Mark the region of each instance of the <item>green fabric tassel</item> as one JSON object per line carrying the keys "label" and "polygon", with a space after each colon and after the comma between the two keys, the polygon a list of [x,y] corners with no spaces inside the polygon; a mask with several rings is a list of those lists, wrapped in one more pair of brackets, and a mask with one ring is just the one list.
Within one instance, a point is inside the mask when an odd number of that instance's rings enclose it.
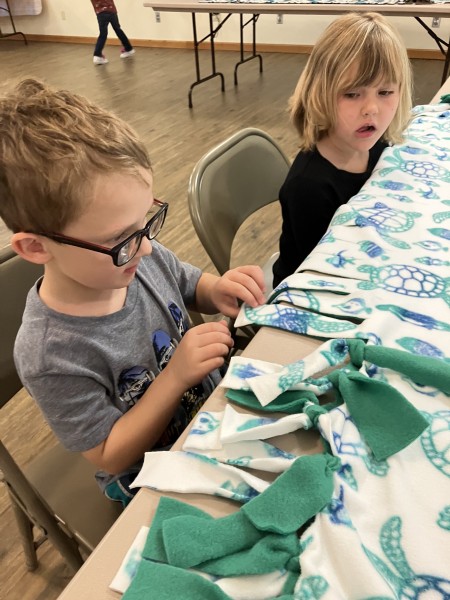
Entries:
{"label": "green fabric tassel", "polygon": [[[250,547],[238,552],[233,552],[215,559],[210,559],[211,554],[208,550],[208,546],[202,546],[200,555],[196,554],[188,563],[192,563],[201,571],[219,577],[232,577],[245,575],[262,574],[285,568],[289,565],[293,565],[298,573],[299,542],[295,534],[288,536],[258,533],[259,539]],[[196,544],[189,545],[189,536],[192,530],[192,520],[198,523],[198,531],[201,535],[203,528],[207,528],[206,522],[215,520],[209,514],[197,508],[172,498],[162,497],[158,505],[142,554],[143,559],[166,563],[176,567],[183,568],[186,563],[179,560],[179,556],[170,551],[168,556],[164,545],[163,528],[165,523],[166,535],[169,539],[168,545],[172,548],[172,539],[182,545],[180,555],[196,553]],[[187,537],[183,532],[183,525],[180,521],[181,516],[191,518]],[[226,548],[221,547],[219,553],[226,552]],[[201,562],[205,556],[209,556],[205,562]],[[224,517],[226,526],[230,523]],[[248,526],[254,530],[253,526],[248,522]],[[236,532],[230,530],[231,536]],[[170,521],[174,520],[171,526]]]}
{"label": "green fabric tassel", "polygon": [[243,407],[253,410],[263,410],[266,412],[281,412],[291,414],[297,414],[303,412],[304,405],[308,402],[312,402],[318,405],[318,400],[315,394],[310,391],[287,391],[281,394],[269,404],[264,407],[262,407],[258,399],[252,391],[235,390],[229,389],[225,395],[230,400]]}
{"label": "green fabric tassel", "polygon": [[168,562],[167,554],[164,545],[162,529],[163,523],[170,519],[181,515],[205,519],[206,520],[213,520],[212,516],[200,509],[173,498],[163,497],[160,500],[151,525],[142,554],[143,558],[160,562]]}
{"label": "green fabric tassel", "polygon": [[262,538],[264,533],[255,528],[241,510],[230,515],[209,521],[202,518],[186,516],[178,516],[163,522],[163,538],[169,564],[184,568],[190,568],[198,565],[208,560],[226,556],[250,548]]}
{"label": "green fabric tassel", "polygon": [[219,586],[195,573],[161,563],[156,563],[143,559],[140,564],[136,574],[121,600],[173,600],[177,599],[190,600],[232,600],[230,596],[223,592]]}
{"label": "green fabric tassel", "polygon": [[[173,517],[162,522],[162,535],[167,561],[172,565],[185,568],[197,567],[201,569],[206,566],[208,572],[213,573],[213,569],[220,569],[219,573],[236,573],[239,559],[232,555],[240,554],[243,561],[247,561],[245,569],[255,574],[283,568],[293,556],[297,556],[299,551],[296,533],[299,528],[322,509],[331,499],[333,488],[332,472],[340,466],[340,459],[329,455],[315,454],[300,457],[262,493],[251,500],[236,513],[217,519],[206,519],[201,516],[184,515]],[[273,546],[283,549],[283,556],[277,557]],[[276,541],[276,534],[289,539]],[[249,562],[257,555],[258,559],[253,566]],[[258,546],[253,552],[247,552],[254,546]],[[155,531],[154,538],[158,539],[159,533]],[[161,522],[158,516],[156,524]]]}
{"label": "green fabric tassel", "polygon": [[296,532],[288,535],[270,534],[264,535],[253,547],[224,557],[202,563],[196,566],[197,570],[219,577],[230,577],[265,574],[278,570],[287,569],[295,564],[296,579],[299,575],[299,542]]}
{"label": "green fabric tassel", "polygon": [[[327,505],[331,498],[333,489],[333,472],[340,467],[340,460],[336,457],[324,454],[314,454],[300,457],[293,463],[291,467],[277,478],[263,493],[249,501],[249,502],[240,509],[259,530],[288,534],[296,531],[305,523]],[[274,507],[279,507],[278,511]]]}
{"label": "green fabric tassel", "polygon": [[450,394],[450,368],[448,364],[441,360],[420,355],[416,355],[400,350],[378,346],[365,345],[364,340],[347,340],[351,359],[353,364],[359,368],[364,360],[378,366],[396,371],[405,375],[418,384],[423,385],[431,386],[440,390],[446,394]]}
{"label": "green fabric tassel", "polygon": [[428,426],[428,422],[406,399],[403,395],[390,385],[381,381],[370,378],[356,371],[347,372],[342,370],[329,374],[329,379],[339,391],[362,437],[370,448],[376,460],[383,460],[403,449],[415,440]]}

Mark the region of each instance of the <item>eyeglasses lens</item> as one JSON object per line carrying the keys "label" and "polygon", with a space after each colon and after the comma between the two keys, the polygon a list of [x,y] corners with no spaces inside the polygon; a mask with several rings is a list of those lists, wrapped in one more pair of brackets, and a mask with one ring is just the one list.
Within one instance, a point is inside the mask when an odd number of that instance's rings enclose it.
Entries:
{"label": "eyeglasses lens", "polygon": [[[142,241],[142,239],[145,234],[141,232],[134,237],[125,245],[120,250],[117,259],[118,266],[123,266],[133,258],[138,251]],[[148,239],[151,240],[157,236],[161,230],[165,220],[165,211],[162,211],[160,214],[154,215],[154,220],[150,219],[147,235]]]}
{"label": "eyeglasses lens", "polygon": [[156,216],[156,218],[150,225],[148,236],[150,240],[154,239],[158,234],[161,230],[165,218],[165,214],[166,213],[162,212],[160,214]]}
{"label": "eyeglasses lens", "polygon": [[140,238],[136,237],[131,240],[124,246],[120,250],[118,256],[118,266],[122,266],[128,262],[134,257],[138,250],[139,246]]}

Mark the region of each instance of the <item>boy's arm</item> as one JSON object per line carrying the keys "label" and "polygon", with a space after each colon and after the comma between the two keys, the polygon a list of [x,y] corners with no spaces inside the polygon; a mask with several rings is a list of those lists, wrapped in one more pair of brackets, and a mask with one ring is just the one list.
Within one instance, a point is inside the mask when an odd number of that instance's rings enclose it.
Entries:
{"label": "boy's arm", "polygon": [[265,302],[264,292],[265,288],[263,272],[259,266],[244,266],[227,271],[221,278],[207,273],[202,274],[197,285],[195,297],[195,310],[207,314],[212,314],[220,312],[226,316],[234,318],[239,314],[239,301],[245,302],[252,307],[257,307]]}
{"label": "boy's arm", "polygon": [[175,412],[185,391],[202,381],[205,376],[222,365],[233,343],[226,322],[203,323],[187,331],[164,370],[159,374],[136,404],[115,422],[107,438],[99,445],[87,451],[83,452],[83,456],[99,468],[111,474],[117,474],[129,468],[141,459],[158,441],[165,430]]}

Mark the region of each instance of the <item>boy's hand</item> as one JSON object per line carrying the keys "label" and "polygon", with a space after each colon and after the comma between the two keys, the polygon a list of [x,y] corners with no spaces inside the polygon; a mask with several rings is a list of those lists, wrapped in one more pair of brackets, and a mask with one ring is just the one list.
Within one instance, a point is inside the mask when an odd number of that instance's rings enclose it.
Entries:
{"label": "boy's hand", "polygon": [[184,391],[201,382],[207,374],[223,365],[225,359],[234,343],[227,325],[226,321],[206,323],[193,327],[186,332],[172,356],[164,371],[169,371],[179,382]]}
{"label": "boy's hand", "polygon": [[211,300],[219,311],[226,316],[234,318],[238,315],[239,311],[238,299],[242,301],[254,308],[265,303],[265,297],[263,292],[265,291],[264,276],[261,268],[257,266],[242,266],[228,271],[221,277],[217,280],[211,290]]}

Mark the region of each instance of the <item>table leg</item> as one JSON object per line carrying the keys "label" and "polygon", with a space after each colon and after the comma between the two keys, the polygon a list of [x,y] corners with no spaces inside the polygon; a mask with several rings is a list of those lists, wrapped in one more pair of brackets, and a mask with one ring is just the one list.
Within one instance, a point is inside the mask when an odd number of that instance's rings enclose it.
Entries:
{"label": "table leg", "polygon": [[[215,50],[214,39],[218,32],[227,20],[231,17],[231,13],[227,15],[221,23],[214,27],[213,16],[212,12],[209,15],[209,33],[198,41],[196,22],[196,13],[192,13],[192,20],[194,44],[195,63],[196,73],[196,80],[190,87],[188,98],[189,109],[193,107],[192,98],[192,94],[194,87],[211,79],[219,76],[221,80],[221,91],[224,92],[225,88],[225,84],[224,75],[220,72],[216,71]],[[199,48],[202,43],[210,38],[211,70],[211,74],[205,77],[201,77],[200,63],[199,58]]]}
{"label": "table leg", "polygon": [[0,11],[1,10],[5,11],[7,15],[8,15],[12,26],[13,32],[9,33],[2,33],[1,28],[0,31],[0,39],[1,39],[18,35],[22,36],[25,44],[28,45],[28,42],[26,37],[24,33],[16,30],[14,21],[13,16],[10,9],[9,0],[6,0],[6,8],[2,7],[0,7]]}
{"label": "table leg", "polygon": [[445,56],[445,60],[443,72],[441,82],[442,85],[447,78],[449,69],[450,55],[449,57],[450,47],[450,38],[448,43],[438,36],[420,17],[414,17],[433,39],[434,39],[443,55]]}
{"label": "table leg", "polygon": [[447,49],[445,61],[442,75],[441,84],[442,86],[448,77],[449,73],[450,61],[450,39],[449,37],[449,42],[447,45]]}
{"label": "table leg", "polygon": [[[263,69],[262,55],[256,53],[256,22],[259,18],[259,14],[253,14],[251,18],[246,22],[244,23],[242,14],[240,14],[240,54],[241,60],[235,65],[234,74],[234,84],[237,85],[238,84],[237,73],[238,67],[242,64],[251,60],[258,58],[260,67],[260,73],[262,73]],[[244,37],[243,39],[244,28],[250,23],[252,23],[252,32],[253,36],[252,43],[252,51],[251,55],[244,59]]]}

